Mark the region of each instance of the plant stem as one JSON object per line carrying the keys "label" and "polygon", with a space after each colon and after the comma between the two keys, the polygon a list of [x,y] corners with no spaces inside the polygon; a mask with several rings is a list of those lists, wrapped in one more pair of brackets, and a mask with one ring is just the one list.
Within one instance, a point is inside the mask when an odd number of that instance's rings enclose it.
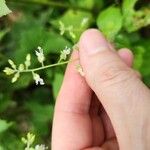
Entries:
{"label": "plant stem", "polygon": [[72,5],[68,3],[57,2],[53,1],[42,1],[38,0],[34,1],[30,0],[9,0],[7,2],[17,3],[30,4],[28,3],[32,4],[35,4],[48,6],[55,7],[64,8],[68,8],[76,10],[87,11],[89,12],[91,10],[89,9],[75,5]]}
{"label": "plant stem", "polygon": [[[62,62],[49,65],[45,66],[32,69],[24,70],[23,71],[19,71],[21,73],[29,72],[33,72],[45,69],[57,66],[67,64],[78,60],[78,58],[76,59]],[[17,69],[16,72],[18,72],[18,71]]]}
{"label": "plant stem", "polygon": [[44,67],[44,62],[40,63],[42,64],[42,67]]}

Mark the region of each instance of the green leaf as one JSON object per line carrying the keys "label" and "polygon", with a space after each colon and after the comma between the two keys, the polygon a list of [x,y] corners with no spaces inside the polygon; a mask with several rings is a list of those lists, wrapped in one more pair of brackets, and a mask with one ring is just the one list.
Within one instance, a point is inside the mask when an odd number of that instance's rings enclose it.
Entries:
{"label": "green leaf", "polygon": [[138,70],[140,69],[143,63],[143,59],[145,51],[145,49],[143,47],[139,46],[138,46],[134,48],[134,59],[135,57],[134,62],[134,68]]}
{"label": "green leaf", "polygon": [[49,123],[52,121],[54,108],[53,105],[47,104],[41,104],[35,101],[36,102],[32,101],[29,101],[31,102],[26,103],[26,108],[28,108],[30,110],[31,114],[31,121],[35,128],[34,131],[35,129],[36,133],[40,134],[40,136],[44,136],[48,134],[49,128]]}
{"label": "green leaf", "polygon": [[5,0],[0,0],[0,17],[1,17],[10,13],[11,11],[7,6]]}
{"label": "green leaf", "polygon": [[147,40],[145,39],[143,40],[141,40],[141,45],[143,46],[145,53],[143,55],[143,62],[141,67],[140,70],[141,71],[143,76],[148,78],[149,80],[149,84],[150,82],[150,77],[149,79],[150,73],[150,67],[149,66],[150,62],[150,58],[149,60],[150,56],[150,49],[149,45],[150,41],[148,38]]}
{"label": "green leaf", "polygon": [[138,0],[123,0],[123,10],[122,8],[124,15],[129,16],[127,15],[132,15],[134,12],[134,7],[136,3]]}
{"label": "green leaf", "polygon": [[12,124],[13,123],[9,123],[5,120],[0,119],[0,133],[1,133],[7,130]]}
{"label": "green leaf", "polygon": [[20,78],[18,79],[16,83],[12,85],[14,89],[19,89],[26,88],[28,85],[29,87],[29,85],[33,80],[33,78],[31,74],[21,74]]}
{"label": "green leaf", "polygon": [[139,9],[141,10],[136,11],[134,7],[135,7],[135,5],[138,0],[124,0],[123,2],[122,9],[124,20],[124,25],[125,29],[129,32],[133,32],[138,30],[143,27],[148,26],[150,23],[150,9],[145,7],[146,8]]}
{"label": "green leaf", "polygon": [[101,12],[100,13],[97,19],[97,24],[98,28],[102,31],[109,40],[114,40],[115,37],[118,33],[122,27],[122,17],[121,13],[120,8],[112,6],[106,9]]}
{"label": "green leaf", "polygon": [[128,47],[129,49],[130,45],[130,41],[128,37],[126,36],[128,35],[122,34],[118,34],[115,38],[114,44],[115,42],[115,47],[118,49],[126,47]]}
{"label": "green leaf", "polygon": [[77,0],[76,3],[81,7],[89,9],[92,9],[94,6],[95,1],[93,0],[84,0],[80,1],[82,0]]}
{"label": "green leaf", "polygon": [[62,73],[57,73],[56,71],[55,75],[53,83],[52,82],[53,90],[54,98],[56,99],[61,86],[64,76]]}
{"label": "green leaf", "polygon": [[4,150],[4,146],[3,148],[0,144],[0,150]]}
{"label": "green leaf", "polygon": [[38,46],[42,47],[46,56],[49,54],[59,54],[61,50],[65,48],[65,46],[71,47],[71,43],[63,37],[60,35],[52,31],[50,32],[47,31],[40,26],[38,25],[36,25],[34,26],[22,31],[23,32],[19,33],[21,34],[16,36],[20,36],[20,39],[18,39],[16,51],[14,52],[15,62],[20,63],[22,63],[25,59],[27,53],[29,53],[33,54],[32,57],[33,59],[31,60],[32,64],[35,64],[35,50],[36,50]]}
{"label": "green leaf", "polygon": [[138,69],[142,75],[142,78],[146,85],[150,87],[150,66],[149,68],[150,60],[150,50],[149,43],[150,41],[148,40],[143,39],[143,40],[141,39],[138,44],[140,44],[140,46],[136,46],[136,48],[134,50],[135,59],[134,60],[134,68]]}
{"label": "green leaf", "polygon": [[16,150],[14,149],[19,150],[23,150],[24,148],[24,146],[20,139],[19,135],[18,137],[16,133],[10,131],[9,132],[5,132],[5,134],[2,134],[1,138],[0,136],[0,145],[5,148],[1,150]]}

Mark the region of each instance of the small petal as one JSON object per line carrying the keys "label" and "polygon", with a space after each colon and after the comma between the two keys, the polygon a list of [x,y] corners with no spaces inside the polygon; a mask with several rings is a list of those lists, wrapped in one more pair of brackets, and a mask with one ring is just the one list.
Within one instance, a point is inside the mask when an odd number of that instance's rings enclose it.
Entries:
{"label": "small petal", "polygon": [[40,63],[43,63],[45,59],[45,57],[43,53],[43,50],[39,45],[37,49],[39,50],[34,52],[36,52],[36,54],[37,58]]}
{"label": "small petal", "polygon": [[37,145],[35,146],[35,150],[45,150],[49,148],[44,145],[42,143],[41,145]]}
{"label": "small petal", "polygon": [[16,82],[20,76],[20,74],[21,73],[17,72],[12,79],[12,83]]}
{"label": "small petal", "polygon": [[39,74],[35,73],[33,73],[33,77],[37,86],[38,84],[43,85],[45,84],[43,79],[41,78],[40,78]]}
{"label": "small petal", "polygon": [[12,69],[8,67],[4,67],[6,68],[2,71],[6,73],[6,75],[11,75],[15,73],[15,70]]}
{"label": "small petal", "polygon": [[16,66],[14,62],[10,59],[8,61],[12,68],[16,70]]}
{"label": "small petal", "polygon": [[27,140],[30,145],[35,141],[35,135],[31,133],[28,133],[27,136]]}
{"label": "small petal", "polygon": [[32,60],[31,59],[31,55],[29,54],[27,54],[26,59],[28,61]]}
{"label": "small petal", "polygon": [[66,46],[64,50],[62,52],[61,50],[60,61],[68,59],[67,58],[67,54],[68,56],[71,52],[71,49]]}
{"label": "small petal", "polygon": [[28,68],[31,64],[31,55],[29,54],[27,54],[25,62],[25,66],[27,70]]}
{"label": "small petal", "polygon": [[24,69],[24,65],[22,64],[20,64],[18,69],[19,71],[23,71]]}

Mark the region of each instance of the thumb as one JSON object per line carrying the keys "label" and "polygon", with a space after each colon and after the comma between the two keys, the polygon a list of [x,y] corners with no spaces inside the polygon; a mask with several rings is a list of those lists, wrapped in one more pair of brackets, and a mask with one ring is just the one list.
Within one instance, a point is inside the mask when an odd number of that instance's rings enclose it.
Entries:
{"label": "thumb", "polygon": [[[145,119],[144,117],[146,110],[149,115],[150,100],[149,102],[150,96],[149,89],[143,84],[137,76],[134,70],[129,67],[124,63],[116,52],[110,48],[110,45],[99,31],[95,29],[89,29],[83,33],[80,39],[79,45],[80,53],[80,61],[84,71],[86,80],[89,85],[95,93],[100,100],[111,120],[119,142],[120,147],[124,147],[123,149],[131,149],[130,145],[134,145],[134,149],[136,149],[133,140],[137,143],[139,143],[138,139],[143,138],[141,137],[137,138],[137,136],[141,136],[143,135],[141,130],[143,130],[142,123]],[[137,148],[139,150],[139,144]]]}

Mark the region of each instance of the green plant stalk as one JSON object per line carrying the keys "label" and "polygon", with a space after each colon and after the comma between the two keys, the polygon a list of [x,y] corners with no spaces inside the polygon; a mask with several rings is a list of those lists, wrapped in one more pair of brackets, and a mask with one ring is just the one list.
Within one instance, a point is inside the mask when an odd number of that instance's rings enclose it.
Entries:
{"label": "green plant stalk", "polygon": [[82,7],[80,7],[76,5],[70,5],[69,3],[65,3],[50,1],[42,1],[38,0],[34,1],[30,0],[8,0],[7,2],[17,3],[30,4],[28,3],[33,4],[42,5],[54,7],[64,8],[68,8],[76,10],[87,11],[88,11],[88,12],[92,10]]}
{"label": "green plant stalk", "polygon": [[59,62],[57,63],[44,66],[32,69],[22,70],[24,71],[15,70],[15,72],[25,73],[30,72],[35,72],[41,70],[42,70],[53,67],[62,65],[70,63],[78,60],[78,57],[77,59],[65,61],[63,62]]}

